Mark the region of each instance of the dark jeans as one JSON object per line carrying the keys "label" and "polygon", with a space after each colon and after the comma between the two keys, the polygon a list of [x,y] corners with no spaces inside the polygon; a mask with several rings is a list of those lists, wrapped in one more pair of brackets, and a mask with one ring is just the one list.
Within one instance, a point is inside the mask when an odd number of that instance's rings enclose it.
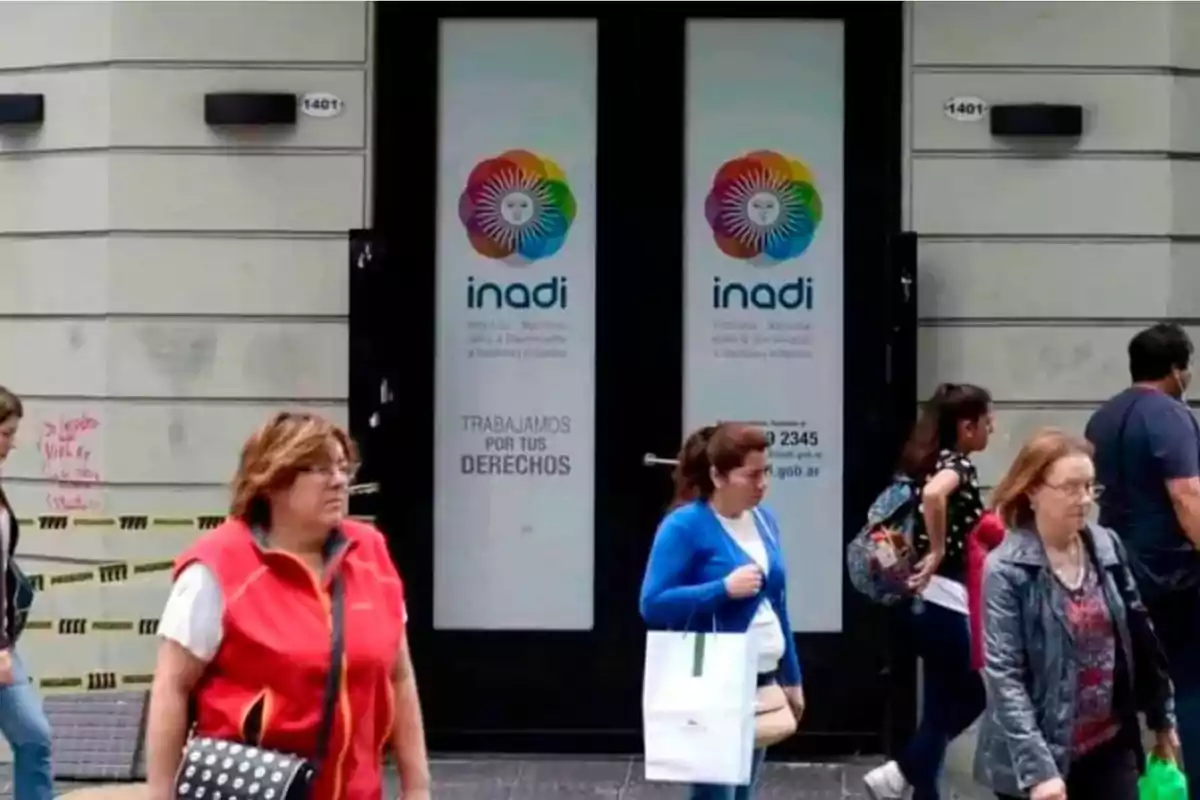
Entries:
{"label": "dark jeans", "polygon": [[688,800],[752,800],[765,758],[766,748],[755,749],[753,756],[750,784],[743,786],[703,784],[694,784],[689,787]]}
{"label": "dark jeans", "polygon": [[983,711],[986,701],[982,679],[970,666],[970,636],[967,616],[928,602],[915,603],[911,616],[912,641],[923,663],[922,693],[923,697],[920,723],[898,764],[913,791],[913,800],[938,800],[938,785],[948,744],[965,730]]}
{"label": "dark jeans", "polygon": [[1200,590],[1164,595],[1146,603],[1169,664],[1170,676],[1174,685],[1178,732],[1181,740],[1183,767],[1188,776],[1190,800],[1200,800]]}
{"label": "dark jeans", "polygon": [[[1138,800],[1138,789],[1139,767],[1134,753],[1122,736],[1118,739],[1100,746],[1073,761],[1066,780],[1068,800]],[[996,794],[1002,800],[1020,800],[1017,796]]]}

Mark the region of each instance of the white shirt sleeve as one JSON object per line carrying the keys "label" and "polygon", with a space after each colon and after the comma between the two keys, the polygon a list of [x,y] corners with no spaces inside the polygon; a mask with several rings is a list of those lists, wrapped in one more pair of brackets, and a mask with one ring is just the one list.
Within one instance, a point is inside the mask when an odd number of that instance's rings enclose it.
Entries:
{"label": "white shirt sleeve", "polygon": [[197,562],[185,568],[174,583],[159,623],[158,635],[177,643],[197,658],[206,663],[212,660],[220,646],[223,636],[223,594],[217,578],[207,566]]}

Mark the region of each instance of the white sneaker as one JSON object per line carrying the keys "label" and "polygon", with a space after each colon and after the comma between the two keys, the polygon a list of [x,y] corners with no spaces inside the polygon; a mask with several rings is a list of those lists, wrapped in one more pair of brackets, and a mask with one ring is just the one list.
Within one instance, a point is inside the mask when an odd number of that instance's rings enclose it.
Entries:
{"label": "white sneaker", "polygon": [[872,800],[902,800],[909,786],[896,761],[890,761],[866,773],[864,777],[864,782],[867,793]]}

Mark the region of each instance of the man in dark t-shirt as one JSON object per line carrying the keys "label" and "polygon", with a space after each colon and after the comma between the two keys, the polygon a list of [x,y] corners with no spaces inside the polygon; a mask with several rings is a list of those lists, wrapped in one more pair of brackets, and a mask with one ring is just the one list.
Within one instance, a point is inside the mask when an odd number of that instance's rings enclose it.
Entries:
{"label": "man in dark t-shirt", "polygon": [[1172,498],[1172,482],[1200,477],[1200,445],[1191,412],[1182,402],[1157,389],[1135,384],[1107,402],[1091,416],[1085,434],[1095,448],[1097,481],[1106,488],[1100,499],[1101,524],[1118,531],[1144,569],[1139,578],[1149,596],[1165,591],[1196,566],[1196,550],[1183,529]]}
{"label": "man in dark t-shirt", "polygon": [[1178,325],[1159,324],[1137,334],[1128,347],[1132,385],[1105,403],[1090,418],[1084,435],[1094,445],[1097,482],[1106,488],[1099,500],[1101,524],[1116,530],[1128,549],[1133,569],[1169,661],[1176,692],[1178,724],[1192,800],[1200,800],[1200,551],[1200,428],[1182,398],[1190,381],[1191,340]]}

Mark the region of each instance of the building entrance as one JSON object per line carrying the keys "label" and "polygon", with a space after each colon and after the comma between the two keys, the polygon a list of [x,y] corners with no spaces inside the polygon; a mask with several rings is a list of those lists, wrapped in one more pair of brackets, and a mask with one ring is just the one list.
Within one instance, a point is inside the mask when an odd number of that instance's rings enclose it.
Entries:
{"label": "building entrance", "polygon": [[641,673],[645,633],[637,608],[641,575],[656,525],[670,500],[669,470],[644,457],[674,455],[685,429],[717,419],[756,420],[772,436],[773,484],[769,501],[783,520],[790,578],[789,608],[802,656],[810,709],[800,735],[783,752],[811,755],[880,750],[890,731],[912,717],[908,662],[890,655],[884,620],[856,600],[843,578],[842,548],[888,474],[898,432],[913,410],[912,357],[903,334],[913,306],[901,292],[899,246],[901,13],[899,4],[788,5],[789,17],[755,17],[754,4],[696,6],[706,15],[620,15],[607,6],[563,5],[562,16],[414,18],[377,3],[375,228],[356,237],[352,262],[352,419],[365,448],[368,476],[382,485],[375,509],[407,584],[412,645],[433,749],[505,752],[637,752],[640,748]]}

